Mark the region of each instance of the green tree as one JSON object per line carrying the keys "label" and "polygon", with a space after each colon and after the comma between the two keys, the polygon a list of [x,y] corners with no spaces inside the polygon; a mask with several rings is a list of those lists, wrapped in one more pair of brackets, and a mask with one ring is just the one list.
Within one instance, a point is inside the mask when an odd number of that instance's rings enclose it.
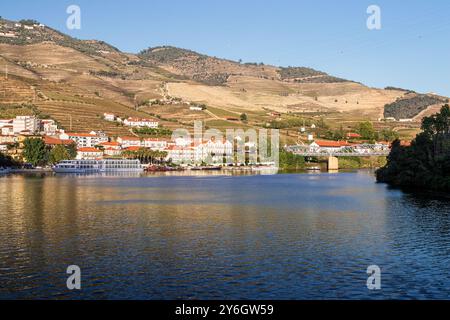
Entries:
{"label": "green tree", "polygon": [[391,129],[383,129],[378,135],[379,139],[383,139],[382,140],[391,142],[396,140],[399,138],[399,134],[395,131]]}
{"label": "green tree", "polygon": [[376,139],[377,136],[372,123],[368,121],[366,122],[361,122],[358,126],[358,132],[361,136],[364,139],[368,140],[372,140]]}
{"label": "green tree", "polygon": [[76,143],[72,143],[67,146],[66,147],[69,157],[69,159],[75,159],[77,155],[77,147]]}
{"label": "green tree", "polygon": [[423,119],[422,124],[422,128],[423,132],[417,135],[410,146],[403,145],[397,140],[393,143],[391,151],[385,166],[377,171],[377,181],[384,182],[396,186],[414,187],[419,188],[441,190],[450,190],[450,106],[444,105],[441,109],[440,113]]}
{"label": "green tree", "polygon": [[24,143],[24,147],[23,154],[24,158],[30,163],[35,166],[38,166],[47,164],[48,158],[48,150],[43,140],[36,138],[26,138],[23,143]]}
{"label": "green tree", "polygon": [[248,117],[246,113],[242,113],[240,116],[240,120],[243,122],[246,122],[248,119]]}
{"label": "green tree", "polygon": [[280,150],[279,157],[279,165],[280,169],[285,170],[294,170],[303,169],[305,166],[305,159],[303,156],[299,156],[292,153],[284,150]]}
{"label": "green tree", "polygon": [[72,151],[71,152],[72,147],[70,147],[74,144],[72,144],[67,147],[63,145],[58,145],[56,146],[50,151],[49,156],[49,161],[52,165],[53,164],[57,163],[63,160],[71,160],[75,158],[76,156],[76,151],[74,155]]}

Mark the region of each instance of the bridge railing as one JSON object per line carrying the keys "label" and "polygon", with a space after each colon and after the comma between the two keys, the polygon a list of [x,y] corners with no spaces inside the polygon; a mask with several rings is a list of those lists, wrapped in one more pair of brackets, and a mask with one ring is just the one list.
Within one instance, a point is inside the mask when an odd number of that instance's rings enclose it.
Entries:
{"label": "bridge railing", "polygon": [[347,147],[343,147],[336,150],[318,149],[313,149],[306,146],[287,146],[285,149],[288,151],[301,156],[320,157],[334,156],[337,157],[359,157],[382,156],[388,156],[391,150],[387,149],[382,149],[381,151],[378,145],[372,145],[364,144],[366,145]]}

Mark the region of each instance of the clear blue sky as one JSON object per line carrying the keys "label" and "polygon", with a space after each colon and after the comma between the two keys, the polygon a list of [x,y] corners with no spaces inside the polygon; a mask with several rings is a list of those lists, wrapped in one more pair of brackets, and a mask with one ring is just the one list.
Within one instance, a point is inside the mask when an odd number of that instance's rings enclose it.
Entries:
{"label": "clear blue sky", "polygon": [[[101,39],[127,52],[137,52],[147,47],[167,44],[190,49],[214,56],[247,62],[257,62],[285,66],[307,66],[322,70],[334,75],[361,82],[373,87],[398,86],[424,92],[436,92],[450,97],[450,0],[412,0],[404,1],[382,0],[312,0],[308,1],[296,0],[229,0],[225,1],[203,0],[166,0],[162,1],[142,0],[113,1],[87,0],[58,1],[50,0],[31,1],[16,0],[0,2],[0,15],[8,19],[32,18],[59,30],[81,39]],[[66,8],[72,4],[80,5],[82,15],[82,30],[69,31],[66,27]],[[371,3],[380,6],[382,15],[382,30],[369,31],[366,26],[367,15],[366,10]]]}

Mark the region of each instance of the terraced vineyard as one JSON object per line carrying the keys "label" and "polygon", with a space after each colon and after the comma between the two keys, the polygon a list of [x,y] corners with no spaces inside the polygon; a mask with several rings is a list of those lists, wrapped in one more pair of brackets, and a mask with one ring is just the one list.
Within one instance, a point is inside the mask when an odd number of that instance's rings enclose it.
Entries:
{"label": "terraced vineyard", "polygon": [[[292,115],[303,117],[315,122],[327,117],[331,127],[345,126],[350,129],[356,126],[358,122],[370,120],[376,124],[383,115],[385,106],[404,99],[410,92],[402,89],[391,88],[387,90],[367,87],[359,83],[337,78],[324,72],[305,67],[289,67],[285,68],[257,63],[246,63],[213,57],[189,50],[166,46],[154,47],[137,54],[125,53],[101,41],[78,40],[47,27],[34,26],[37,22],[30,21],[33,25],[33,31],[25,31],[23,26],[16,28],[14,22],[2,20],[0,29],[15,34],[17,38],[0,39],[0,74],[8,69],[9,79],[0,76],[0,105],[33,104],[31,108],[15,111],[20,112],[32,112],[54,118],[64,129],[85,132],[101,129],[111,135],[128,134],[128,128],[101,119],[104,112],[110,112],[121,117],[157,118],[161,125],[170,129],[183,128],[192,129],[194,120],[204,120],[209,127],[228,128],[261,127]],[[188,110],[191,105],[206,105],[208,109],[201,111]],[[414,109],[415,100],[407,100],[404,109]],[[284,133],[290,137],[288,132],[298,132],[299,127],[291,127]],[[238,120],[244,112],[249,120],[244,123]]]}

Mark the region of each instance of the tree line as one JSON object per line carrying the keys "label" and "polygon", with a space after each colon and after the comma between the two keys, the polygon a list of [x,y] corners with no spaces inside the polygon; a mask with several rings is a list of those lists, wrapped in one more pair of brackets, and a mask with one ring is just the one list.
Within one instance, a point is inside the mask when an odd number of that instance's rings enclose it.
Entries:
{"label": "tree line", "polygon": [[414,188],[420,188],[446,191],[450,190],[450,107],[446,103],[441,109],[439,113],[423,119],[421,128],[422,132],[415,137],[410,146],[402,145],[398,139],[393,143],[391,152],[388,157],[386,166],[378,170],[376,174],[378,182],[384,182],[394,186]]}

